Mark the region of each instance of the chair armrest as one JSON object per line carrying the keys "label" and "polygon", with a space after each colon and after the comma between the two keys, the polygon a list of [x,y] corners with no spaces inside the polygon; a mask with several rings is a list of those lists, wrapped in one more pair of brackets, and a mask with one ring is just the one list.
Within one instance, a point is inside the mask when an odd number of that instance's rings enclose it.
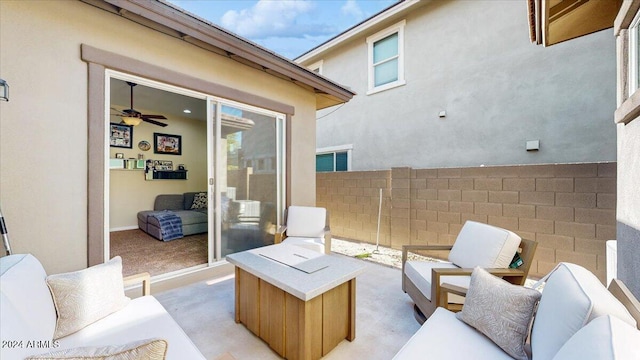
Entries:
{"label": "chair armrest", "polygon": [[142,296],[150,295],[150,280],[151,282],[150,273],[146,272],[141,273],[129,276],[123,278],[124,286],[126,287],[138,284],[138,283],[142,283]]}
{"label": "chair armrest", "polygon": [[402,266],[401,268],[402,274],[402,289],[405,290],[405,264],[408,258],[408,252],[414,252],[418,250],[451,250],[453,245],[403,245],[402,250],[402,258],[401,262]]}
{"label": "chair armrest", "polygon": [[446,296],[446,294],[452,294],[464,297],[466,296],[468,289],[467,289],[463,287],[452,284],[446,283],[442,283],[441,286],[441,290],[443,294],[443,296]]}
{"label": "chair armrest", "polygon": [[286,225],[281,225],[276,231],[275,235],[274,236],[274,244],[277,244],[282,242],[286,236],[285,233],[287,229]]}
{"label": "chair armrest", "polygon": [[[432,268],[432,295],[432,301],[436,300],[436,306],[446,307],[448,300],[448,293],[452,293],[464,296],[466,295],[466,290],[463,294],[455,292],[461,288],[450,284],[440,284],[440,280],[441,276],[470,276],[473,270],[470,268]],[[485,268],[486,271],[496,276],[506,278],[505,280],[508,281],[512,278],[519,279],[524,276],[524,271],[518,269],[504,268]],[[443,291],[443,285],[447,285],[447,290]],[[452,292],[448,290],[452,288]]]}

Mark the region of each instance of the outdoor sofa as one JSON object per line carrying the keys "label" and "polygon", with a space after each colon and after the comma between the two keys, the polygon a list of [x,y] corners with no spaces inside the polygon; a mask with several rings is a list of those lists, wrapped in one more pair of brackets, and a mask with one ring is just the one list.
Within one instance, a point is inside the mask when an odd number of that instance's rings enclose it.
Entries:
{"label": "outdoor sofa", "polygon": [[640,360],[640,332],[637,328],[640,317],[640,305],[623,284],[614,279],[608,291],[594,274],[576,264],[560,263],[548,276],[543,292],[508,283],[479,268],[474,269],[462,312],[456,313],[439,306],[414,335],[395,356],[394,360],[417,359],[488,359],[492,360],[509,359],[557,360],[572,359],[588,360],[627,359]]}
{"label": "outdoor sofa", "polygon": [[[0,312],[1,316],[0,333],[2,340],[0,355],[1,360],[25,359],[40,354],[49,354],[34,359],[52,359],[73,354],[78,358],[89,355],[122,354],[124,358],[165,359],[181,360],[186,359],[205,359],[185,333],[164,308],[153,296],[148,295],[150,279],[148,273],[122,279],[121,259],[117,257],[103,264],[75,272],[48,276],[39,261],[30,254],[19,254],[0,258]],[[124,295],[124,286],[136,282],[143,282],[143,296],[131,300]]]}

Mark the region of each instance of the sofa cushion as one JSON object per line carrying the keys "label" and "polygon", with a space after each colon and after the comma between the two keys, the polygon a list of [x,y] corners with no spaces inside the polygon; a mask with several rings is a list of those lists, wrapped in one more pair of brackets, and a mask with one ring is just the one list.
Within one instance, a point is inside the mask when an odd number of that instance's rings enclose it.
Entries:
{"label": "sofa cushion", "polygon": [[162,194],[156,196],[154,204],[154,210],[158,211],[165,210],[184,210],[184,198],[183,194]]}
{"label": "sofa cushion", "polygon": [[326,209],[317,207],[290,206],[288,209],[287,218],[287,228],[286,232],[287,236],[296,237],[311,237],[316,238],[324,236],[324,229],[326,225]]}
{"label": "sofa cushion", "polygon": [[640,359],[640,331],[614,316],[606,315],[595,319],[582,328],[565,343],[555,356],[553,360],[593,360],[636,359]]}
{"label": "sofa cushion", "polygon": [[[53,336],[56,323],[56,313],[51,295],[46,283],[46,273],[40,262],[33,256],[29,254],[17,254],[0,258],[2,273],[0,279],[0,286],[1,332],[2,340],[21,341],[51,341]],[[3,346],[1,350],[3,359],[7,353],[19,353],[22,349],[11,349]]]}
{"label": "sofa cushion", "polygon": [[531,333],[531,341],[532,353],[535,360],[551,360],[570,337],[596,317],[606,315],[613,315],[633,326],[637,326],[635,321],[624,306],[606,289],[597,277],[587,270],[578,265],[567,263],[560,263],[550,274],[543,291]]}
{"label": "sofa cushion", "polygon": [[160,339],[146,339],[148,340],[135,341],[127,344],[98,347],[84,347],[67,349],[28,357],[27,360],[56,360],[60,359],[75,360],[137,360],[141,359],[150,360],[164,360],[166,355],[167,347],[167,341]]}
{"label": "sofa cushion", "polygon": [[507,268],[510,264],[521,242],[521,238],[514,233],[508,230],[485,224],[467,220],[456,239],[452,249],[449,254],[448,260],[461,268],[474,268],[477,266],[484,268]]}
{"label": "sofa cushion", "polygon": [[54,339],[58,339],[73,333],[102,318],[124,307],[130,299],[124,295],[124,287],[122,275],[122,259],[117,256],[107,262],[75,272],[52,275],[45,279],[53,296],[57,317]]}
{"label": "sofa cushion", "polygon": [[[207,208],[208,204],[208,200],[207,193],[203,192],[199,192],[201,193],[196,193],[194,197],[190,207],[185,207],[185,209],[203,209]],[[186,202],[185,200],[185,204],[186,206]]]}
{"label": "sofa cushion", "polygon": [[205,359],[182,329],[159,302],[153,296],[144,296],[132,300],[122,309],[97,321],[81,330],[59,340],[58,350],[83,346],[103,346],[107,344],[121,344],[133,341],[154,338],[160,338],[166,340],[168,345],[166,358],[170,360],[180,360],[187,359],[192,360]]}
{"label": "sofa cushion", "polygon": [[455,313],[440,307],[438,307],[422,326],[401,349],[393,359],[455,359],[472,358],[476,360],[499,360],[512,358],[488,338],[473,328],[456,318]]}
{"label": "sofa cushion", "polygon": [[502,279],[492,275],[482,268],[476,267],[472,272],[470,284],[462,311],[457,314],[457,318],[478,330],[489,338],[515,359],[527,360],[528,356],[525,350],[525,344],[536,306],[541,296],[539,291],[511,284]]}
{"label": "sofa cushion", "polygon": [[[449,262],[423,261],[407,261],[405,264],[404,273],[428,300],[431,300],[432,268],[458,268],[457,266]],[[459,286],[465,288],[469,288],[470,276],[441,276],[441,283],[447,283]],[[449,302],[461,304],[464,303],[464,298],[454,294],[449,294]]]}

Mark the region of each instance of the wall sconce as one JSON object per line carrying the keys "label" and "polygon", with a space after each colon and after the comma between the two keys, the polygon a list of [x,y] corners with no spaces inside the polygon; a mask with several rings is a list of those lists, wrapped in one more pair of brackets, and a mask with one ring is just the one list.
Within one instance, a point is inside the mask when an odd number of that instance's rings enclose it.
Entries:
{"label": "wall sconce", "polygon": [[7,101],[9,101],[9,86],[7,82],[5,80],[1,79],[0,80],[0,100]]}

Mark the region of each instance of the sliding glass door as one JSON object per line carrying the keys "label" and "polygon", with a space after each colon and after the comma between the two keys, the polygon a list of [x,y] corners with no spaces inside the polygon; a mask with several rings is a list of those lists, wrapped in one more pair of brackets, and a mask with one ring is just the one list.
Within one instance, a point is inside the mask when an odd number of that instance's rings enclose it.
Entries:
{"label": "sliding glass door", "polygon": [[279,114],[237,103],[216,99],[210,99],[210,134],[212,134],[211,146],[210,184],[214,207],[211,233],[215,235],[214,258],[219,259],[229,254],[272,244],[282,210],[283,178],[283,141],[284,117]]}

